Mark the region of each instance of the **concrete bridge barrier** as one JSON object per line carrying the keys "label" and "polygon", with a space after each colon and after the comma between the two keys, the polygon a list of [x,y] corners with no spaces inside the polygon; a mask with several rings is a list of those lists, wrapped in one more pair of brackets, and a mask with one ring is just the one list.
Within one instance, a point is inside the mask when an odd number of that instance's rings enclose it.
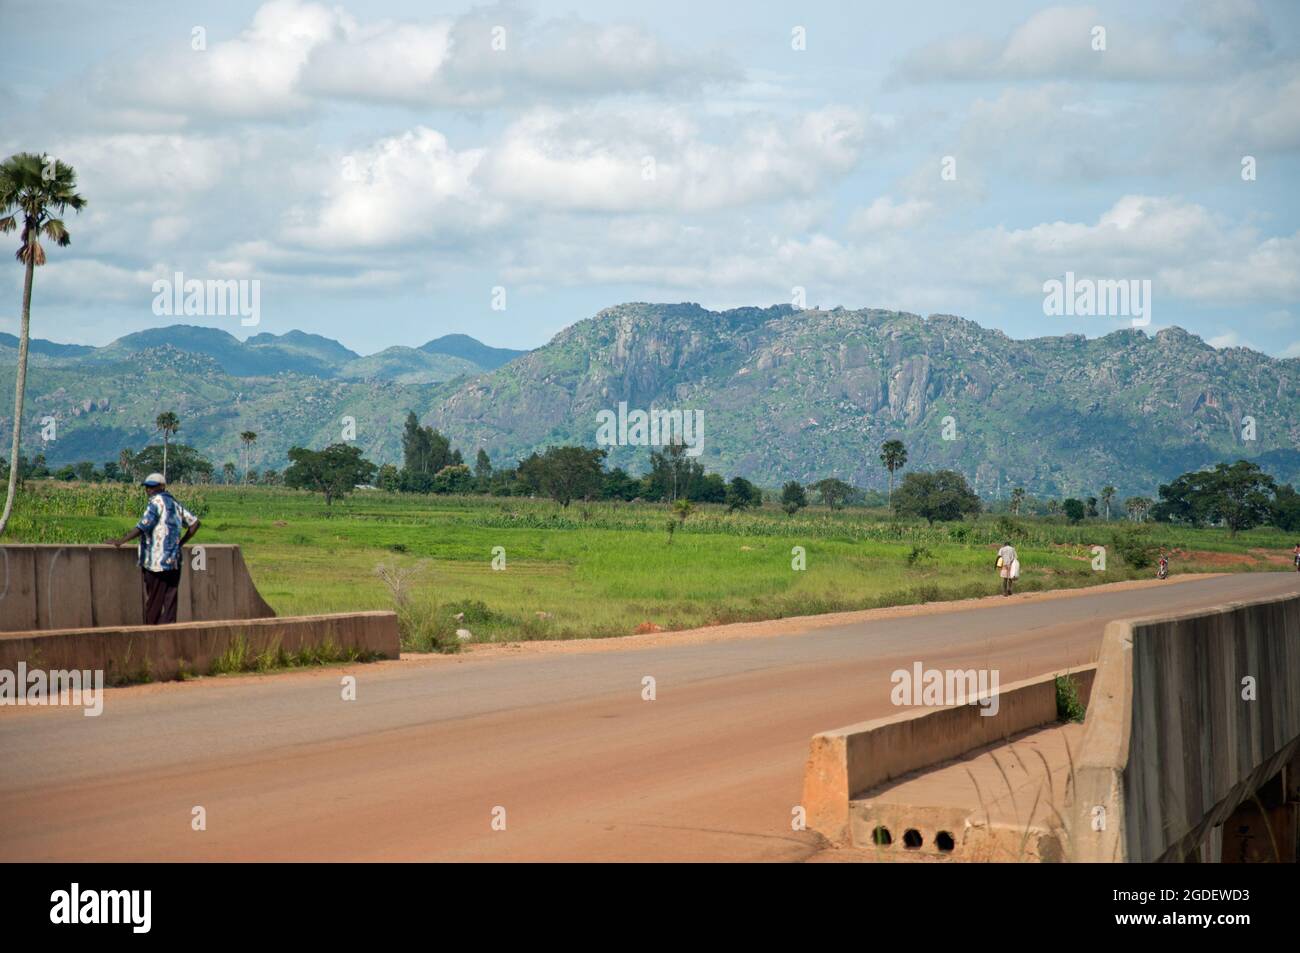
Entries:
{"label": "concrete bridge barrier", "polygon": [[[1104,632],[1096,680],[1086,720],[1073,799],[1066,812],[1072,819],[1075,859],[1087,861],[1162,861],[1226,859],[1236,849],[1241,860],[1295,860],[1296,803],[1300,798],[1300,594],[1177,615],[1111,622]],[[1237,838],[1253,837],[1254,845],[1238,845]]]}
{"label": "concrete bridge barrier", "polygon": [[[141,576],[134,546],[80,545],[0,545],[0,632],[142,625],[144,620]],[[261,597],[251,579],[238,545],[207,544],[184,547],[184,565],[178,599],[178,622],[265,618],[275,613]]]}
{"label": "concrete bridge barrier", "polygon": [[185,546],[176,624],[144,626],[142,584],[134,547],[97,545],[0,545],[0,670],[17,672],[21,662],[29,670],[103,670],[108,684],[210,673],[226,655],[278,658],[313,650],[333,649],[338,655],[399,658],[400,650],[397,620],[393,612],[364,612],[277,618],[255,587],[238,545]]}
{"label": "concrete bridge barrier", "polygon": [[[913,707],[890,716],[820,733],[812,738],[804,775],[802,804],[806,813],[807,825],[837,844],[850,842],[851,802],[867,791],[892,780],[1000,742],[1028,730],[1057,722],[1056,674],[1001,685],[996,715],[984,715],[982,706],[970,704],[941,707]],[[1092,690],[1095,666],[1085,666],[1066,673],[1074,679],[1080,701],[1086,705]]]}
{"label": "concrete bridge barrier", "polygon": [[157,626],[124,626],[13,633],[0,633],[0,670],[18,672],[20,662],[29,670],[102,670],[107,684],[176,678],[191,674],[211,674],[217,661],[233,650],[250,659],[267,652],[292,654],[330,646],[341,654],[353,649],[361,657],[399,658],[400,650],[396,614],[376,611],[310,616],[180,623]]}

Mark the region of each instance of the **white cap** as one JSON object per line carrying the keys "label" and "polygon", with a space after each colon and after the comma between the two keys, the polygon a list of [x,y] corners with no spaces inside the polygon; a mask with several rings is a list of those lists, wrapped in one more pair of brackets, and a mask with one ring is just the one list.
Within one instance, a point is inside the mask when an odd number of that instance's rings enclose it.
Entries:
{"label": "white cap", "polygon": [[165,485],[166,481],[163,475],[156,472],[152,472],[142,481],[142,485],[147,486],[160,486]]}

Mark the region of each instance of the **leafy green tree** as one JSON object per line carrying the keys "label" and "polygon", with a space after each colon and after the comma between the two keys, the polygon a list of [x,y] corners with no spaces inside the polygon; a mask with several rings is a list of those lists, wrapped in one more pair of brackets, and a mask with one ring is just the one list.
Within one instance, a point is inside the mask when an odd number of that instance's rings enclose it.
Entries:
{"label": "leafy green tree", "polygon": [[408,492],[431,492],[434,476],[446,466],[459,465],[463,462],[458,451],[453,453],[448,438],[429,426],[421,427],[414,412],[408,412],[403,431],[403,458],[402,489]]}
{"label": "leafy green tree", "polygon": [[893,501],[895,512],[899,515],[925,518],[931,526],[936,521],[950,521],[963,518],[967,514],[979,513],[982,507],[979,497],[972,491],[963,475],[953,470],[941,470],[933,472],[919,472],[906,474]]}
{"label": "leafy green tree", "polygon": [[689,489],[689,498],[692,502],[709,503],[722,503],[726,500],[727,485],[722,475],[705,473],[691,482]]}
{"label": "leafy green tree", "polygon": [[886,441],[881,445],[880,460],[887,470],[889,482],[888,499],[892,504],[893,492],[893,483],[894,473],[906,465],[908,454],[904,444],[900,440],[894,439]]}
{"label": "leafy green tree", "polygon": [[804,487],[796,481],[789,481],[783,485],[780,499],[782,507],[788,516],[793,516],[798,510],[807,506],[807,496]]}
{"label": "leafy green tree", "polygon": [[[168,481],[174,483],[195,483],[211,480],[214,464],[192,447],[184,444],[173,444],[170,449]],[[163,446],[159,444],[150,444],[137,453],[129,455],[125,469],[129,479],[139,479],[152,472],[162,472]]]}
{"label": "leafy green tree", "polygon": [[469,493],[474,487],[474,477],[470,469],[463,464],[454,464],[443,468],[434,477],[432,485],[432,492],[440,494],[460,494]]}
{"label": "leafy green tree", "polygon": [[622,468],[616,467],[606,472],[600,496],[605,499],[629,501],[634,499],[638,496],[641,485],[640,481],[632,477]]}
{"label": "leafy green tree", "polygon": [[1280,485],[1276,490],[1271,513],[1271,522],[1275,527],[1288,532],[1300,532],[1300,495],[1291,484]]}
{"label": "leafy green tree", "polygon": [[1219,463],[1213,469],[1185,473],[1170,483],[1159,487],[1160,502],[1151,511],[1158,521],[1185,522],[1197,526],[1207,523],[1223,523],[1232,535],[1268,522],[1272,519],[1276,481],[1256,464],[1242,459],[1233,464]]}
{"label": "leafy green tree", "polygon": [[847,502],[853,498],[856,492],[855,488],[849,484],[836,478],[826,478],[811,485],[810,489],[816,492],[821,502],[832,509],[842,509]]}
{"label": "leafy green tree", "polygon": [[1073,498],[1069,498],[1063,501],[1062,508],[1070,523],[1074,524],[1078,524],[1087,516],[1087,509],[1083,501]]}
{"label": "leafy green tree", "polygon": [[93,482],[96,477],[95,467],[92,461],[80,461],[74,465],[74,470],[77,480],[84,482]]}
{"label": "leafy green tree", "polygon": [[734,477],[727,486],[725,501],[729,512],[759,507],[762,502],[762,495],[761,490],[749,481],[741,477]]}
{"label": "leafy green tree", "polygon": [[489,455],[484,448],[479,448],[476,455],[474,470],[474,476],[480,491],[486,491],[492,475],[493,470]]}
{"label": "leafy green tree", "polygon": [[1194,527],[1202,526],[1210,517],[1208,508],[1211,495],[1209,471],[1197,471],[1182,474],[1168,484],[1163,484],[1158,487],[1159,502],[1151,508],[1151,516],[1159,522],[1171,522],[1186,523]]}
{"label": "leafy green tree", "polygon": [[604,478],[603,467],[606,451],[602,449],[591,449],[574,446],[550,446],[541,457],[540,480],[542,491],[565,508],[575,499],[588,499],[600,493]]}
{"label": "leafy green tree", "polygon": [[285,471],[284,480],[286,486],[323,493],[327,505],[351,492],[356,486],[369,483],[375,474],[376,465],[363,458],[361,448],[345,443],[334,443],[319,452],[300,447],[291,448],[288,454],[291,464]]}
{"label": "leafy green tree", "polygon": [[1098,508],[1098,498],[1094,496],[1089,496],[1086,500],[1086,515],[1090,518],[1096,518],[1100,515]]}
{"label": "leafy green tree", "polygon": [[76,190],[76,172],[72,167],[51,158],[31,153],[17,153],[0,164],[0,233],[9,233],[17,229],[21,217],[22,229],[16,258],[25,268],[22,301],[10,461],[12,465],[9,475],[4,508],[0,518],[0,536],[5,532],[12,512],[17,486],[21,476],[20,463],[21,435],[30,338],[30,319],[34,269],[47,263],[46,252],[40,240],[42,235],[61,247],[67,247],[72,239],[61,217],[68,209],[78,212],[86,206],[86,200]]}
{"label": "leafy green tree", "polygon": [[233,484],[236,480],[237,469],[233,461],[228,461],[222,465],[222,482],[228,485]]}
{"label": "leafy green tree", "polygon": [[534,496],[544,492],[544,480],[545,464],[541,454],[534,452],[518,463],[516,470],[516,483],[520,494]]}
{"label": "leafy green tree", "polygon": [[643,496],[648,499],[674,501],[680,497],[697,499],[701,491],[700,483],[706,478],[703,465],[687,455],[688,448],[682,440],[676,440],[659,450],[652,450],[650,456],[650,468],[643,479]]}
{"label": "leafy green tree", "polygon": [[1231,535],[1270,522],[1277,482],[1256,464],[1242,459],[1231,465],[1220,463],[1214,469],[1210,482],[1211,497],[1207,507],[1211,516],[1226,525]]}
{"label": "leafy green tree", "polygon": [[391,492],[396,492],[400,485],[400,473],[398,469],[394,464],[386,463],[379,468],[377,477],[378,485],[384,490]]}

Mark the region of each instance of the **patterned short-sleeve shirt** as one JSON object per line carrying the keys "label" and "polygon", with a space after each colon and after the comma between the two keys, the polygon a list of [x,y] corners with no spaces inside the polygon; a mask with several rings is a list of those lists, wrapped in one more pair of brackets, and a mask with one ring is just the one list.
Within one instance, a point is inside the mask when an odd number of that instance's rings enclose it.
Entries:
{"label": "patterned short-sleeve shirt", "polygon": [[182,526],[189,527],[197,523],[197,518],[180,504],[165,490],[150,497],[144,513],[136,527],[140,530],[139,563],[142,569],[154,572],[173,570],[180,567]]}

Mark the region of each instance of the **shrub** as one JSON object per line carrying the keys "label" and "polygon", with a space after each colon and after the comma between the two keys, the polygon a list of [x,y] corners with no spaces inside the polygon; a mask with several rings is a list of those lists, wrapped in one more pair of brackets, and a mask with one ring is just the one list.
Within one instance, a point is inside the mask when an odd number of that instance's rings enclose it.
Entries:
{"label": "shrub", "polygon": [[427,597],[416,596],[406,598],[395,603],[402,650],[426,652],[453,653],[459,651],[460,641],[456,635],[457,624],[454,617],[456,610],[448,611],[449,607],[440,607],[436,600]]}
{"label": "shrub", "polygon": [[1066,722],[1083,722],[1087,711],[1079,697],[1078,684],[1072,675],[1058,675],[1055,680],[1057,716],[1059,721]]}
{"label": "shrub", "polygon": [[1154,564],[1156,547],[1144,531],[1136,529],[1115,532],[1112,537],[1112,547],[1128,565],[1135,569],[1145,569]]}

